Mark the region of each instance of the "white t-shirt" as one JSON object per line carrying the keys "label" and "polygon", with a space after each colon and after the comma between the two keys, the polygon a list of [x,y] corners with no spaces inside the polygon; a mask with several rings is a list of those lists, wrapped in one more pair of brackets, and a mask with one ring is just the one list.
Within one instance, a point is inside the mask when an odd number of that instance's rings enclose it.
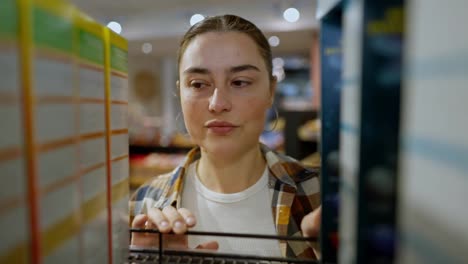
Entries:
{"label": "white t-shirt", "polygon": [[[188,167],[182,194],[181,206],[191,211],[197,217],[197,225],[190,230],[200,231],[239,233],[258,234],[277,235],[273,220],[271,204],[272,198],[272,192],[268,187],[268,167],[266,167],[262,176],[254,185],[241,192],[229,194],[218,193],[209,189],[200,182],[196,170],[196,161]],[[278,240],[223,237],[189,236],[189,247],[193,248],[202,243],[214,240],[219,242],[218,253],[250,254],[264,256],[281,256]]]}

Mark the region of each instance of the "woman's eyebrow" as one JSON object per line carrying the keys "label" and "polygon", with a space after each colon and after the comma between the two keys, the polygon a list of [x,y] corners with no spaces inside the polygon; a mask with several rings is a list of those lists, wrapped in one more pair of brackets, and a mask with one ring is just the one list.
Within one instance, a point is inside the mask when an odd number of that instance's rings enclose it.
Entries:
{"label": "woman's eyebrow", "polygon": [[235,66],[230,68],[229,72],[231,73],[235,73],[248,70],[252,70],[260,72],[260,69],[257,67],[253,65],[249,64],[245,64],[243,65]]}
{"label": "woman's eyebrow", "polygon": [[[228,71],[231,73],[236,73],[249,70],[253,70],[259,72],[260,72],[260,69],[257,67],[253,65],[249,64],[244,64],[242,65],[234,66],[229,69]],[[211,71],[209,69],[200,67],[190,67],[183,71],[184,74],[204,74],[206,75],[211,73]]]}
{"label": "woman's eyebrow", "polygon": [[190,67],[182,72],[185,74],[208,74],[211,72],[208,69],[199,67]]}

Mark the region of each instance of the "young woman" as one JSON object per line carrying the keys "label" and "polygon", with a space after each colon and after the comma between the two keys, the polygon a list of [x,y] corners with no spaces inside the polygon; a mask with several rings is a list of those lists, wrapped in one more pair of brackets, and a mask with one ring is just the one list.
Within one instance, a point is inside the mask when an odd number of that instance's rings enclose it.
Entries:
{"label": "young woman", "polygon": [[[272,74],[272,61],[270,47],[265,37],[255,25],[233,14],[208,18],[191,27],[181,41],[178,57],[179,75],[177,86],[186,127],[192,139],[198,147],[189,152],[185,162],[171,173],[157,177],[137,190],[130,203],[133,228],[156,228],[165,233],[182,234],[188,230],[281,235],[302,236],[301,225],[305,235],[314,236],[318,233],[320,213],[320,200],[318,170],[307,170],[292,158],[275,153],[259,142],[259,137],[263,129],[267,111],[272,105],[277,81]],[[166,242],[169,246],[194,248],[215,249],[225,252],[274,256],[303,257],[315,257],[314,249],[305,243],[252,239],[225,238],[217,237],[212,241],[205,237],[175,236]],[[143,246],[157,246],[155,235],[133,234],[132,245]],[[316,210],[306,218],[306,214]]]}

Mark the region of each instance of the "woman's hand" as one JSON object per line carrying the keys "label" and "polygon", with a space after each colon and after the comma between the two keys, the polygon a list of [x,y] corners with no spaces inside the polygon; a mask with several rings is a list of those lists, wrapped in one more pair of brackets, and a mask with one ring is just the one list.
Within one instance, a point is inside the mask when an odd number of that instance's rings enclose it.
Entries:
{"label": "woman's hand", "polygon": [[[321,206],[315,209],[315,210],[304,217],[301,223],[301,229],[305,237],[311,237],[318,238],[319,236],[321,225]],[[311,243],[311,245],[318,258],[322,257],[321,256],[321,252],[318,243]]]}
{"label": "woman's hand", "polygon": [[[165,248],[187,249],[188,245],[187,236],[183,235],[187,230],[196,225],[196,218],[190,211],[184,208],[176,209],[169,205],[162,210],[155,208],[149,208],[147,214],[136,215],[132,223],[132,228],[138,228],[157,229],[162,233],[166,234],[172,231],[176,235],[165,235],[163,244]],[[131,239],[131,245],[142,247],[155,247],[159,245],[159,234],[149,233],[133,233]],[[197,246],[196,249],[204,249],[217,250],[219,246],[216,241],[211,241]]]}

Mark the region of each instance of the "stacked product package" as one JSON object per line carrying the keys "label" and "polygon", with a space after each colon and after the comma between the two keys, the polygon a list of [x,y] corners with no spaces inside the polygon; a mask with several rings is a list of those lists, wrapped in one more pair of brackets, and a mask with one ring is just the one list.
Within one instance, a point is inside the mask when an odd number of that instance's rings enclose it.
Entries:
{"label": "stacked product package", "polygon": [[[323,8],[321,21],[322,47],[322,128],[323,139],[331,138],[331,132],[339,127],[340,137],[331,141],[339,146],[339,165],[330,166],[330,152],[322,151],[322,192],[324,209],[322,229],[322,262],[333,263],[466,263],[468,259],[468,211],[465,206],[468,195],[468,124],[467,113],[468,83],[468,36],[462,26],[468,23],[466,13],[468,2],[460,0],[445,2],[434,0],[390,0],[382,1],[358,0],[340,1],[320,1],[334,6],[330,9]],[[333,229],[329,212],[332,208],[335,191],[329,186],[339,183],[339,245],[337,258],[331,248]],[[331,51],[336,46],[342,42],[342,59],[341,82],[329,80],[338,79],[335,71],[331,71],[331,64],[340,65]],[[328,114],[337,102],[341,102],[340,121]],[[339,179],[334,180],[330,167],[337,167]],[[331,145],[324,140],[322,150]],[[338,41],[329,42],[338,35]]]}
{"label": "stacked product package", "polygon": [[7,0],[0,3],[0,96],[0,114],[2,122],[2,131],[0,135],[0,237],[0,263],[120,263],[125,260],[128,246],[128,131],[126,119],[127,103],[127,45],[126,40],[98,24],[65,1],[55,0]]}
{"label": "stacked product package", "polygon": [[466,205],[468,194],[468,122],[467,114],[468,84],[468,35],[465,26],[468,22],[466,14],[468,2],[460,0],[444,2],[436,1],[411,0],[407,5],[407,25],[408,31],[405,60],[407,71],[404,82],[402,110],[402,128],[399,158],[400,164],[398,208],[398,218],[400,234],[397,263],[466,263],[468,259],[468,212]]}

